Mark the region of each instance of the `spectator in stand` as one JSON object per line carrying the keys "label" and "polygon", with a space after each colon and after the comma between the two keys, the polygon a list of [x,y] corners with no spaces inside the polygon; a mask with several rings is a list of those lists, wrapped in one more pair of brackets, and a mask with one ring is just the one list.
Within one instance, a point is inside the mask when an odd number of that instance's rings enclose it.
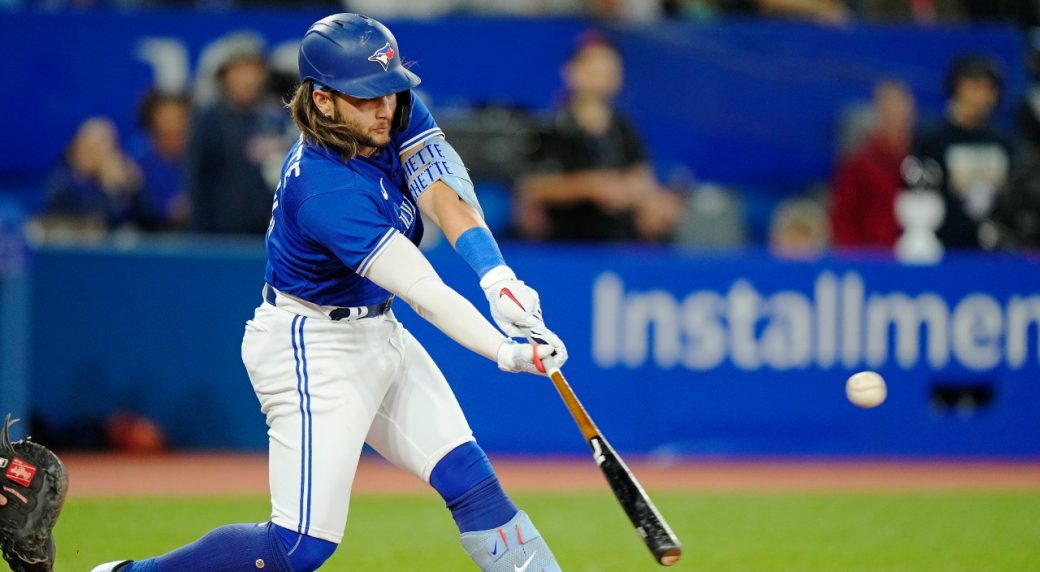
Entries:
{"label": "spectator in stand", "polygon": [[1033,251],[1040,249],[1040,29],[1031,33],[1031,48],[1027,62],[1030,75],[1030,85],[1019,104],[1018,115],[1018,132],[1020,136],[1018,157],[1007,192],[1000,197],[994,217],[995,228],[1000,232],[1000,247],[1017,249],[1022,248]]}
{"label": "spectator in stand", "polygon": [[1011,139],[991,125],[991,117],[999,100],[1002,87],[1002,72],[998,63],[989,57],[978,55],[967,55],[959,58],[951,65],[947,80],[948,102],[946,116],[939,124],[924,132],[915,146],[914,154],[923,159],[934,159],[942,168],[941,190],[946,214],[937,234],[945,248],[995,248],[1000,238],[994,235],[992,225],[985,224],[994,212],[995,205],[1008,184],[1013,154]]}
{"label": "spectator in stand", "polygon": [[50,175],[47,185],[47,199],[43,214],[37,221],[42,231],[66,229],[76,232],[103,234],[106,230],[124,229],[152,229],[155,225],[154,214],[140,192],[142,186],[140,170],[119,146],[117,129],[110,119],[102,117],[93,117],[81,124],[67,148],[62,164]]}
{"label": "spectator in stand", "polygon": [[263,40],[250,32],[232,34],[218,41],[203,58],[216,61],[215,70],[219,92],[218,98],[195,113],[191,127],[186,162],[186,179],[191,199],[191,230],[204,233],[229,234],[263,234],[268,226],[278,169],[287,147],[283,136],[287,127],[280,104],[266,89],[267,71]]}
{"label": "spectator in stand", "polygon": [[892,248],[901,232],[894,210],[895,199],[905,186],[901,173],[901,164],[910,151],[915,120],[915,100],[908,87],[900,82],[884,80],[875,85],[872,103],[873,122],[871,132],[860,148],[843,160],[836,171],[830,204],[830,225],[834,245],[840,248]]}
{"label": "spectator in stand", "polygon": [[539,165],[539,172],[518,181],[517,226],[525,237],[538,240],[573,242],[625,242],[669,240],[682,212],[682,203],[675,195],[662,189],[654,176],[641,140],[631,123],[613,104],[622,85],[623,75],[621,58],[615,47],[601,33],[589,32],[578,38],[576,50],[566,62],[562,73],[567,89],[565,106],[542,137],[542,145],[534,159]]}
{"label": "spectator in stand", "polygon": [[820,256],[825,252],[829,242],[829,236],[826,212],[818,201],[809,196],[803,197],[795,196],[783,200],[772,213],[769,230],[769,249],[776,257],[799,260],[809,260]]}
{"label": "spectator in stand", "polygon": [[[997,237],[996,246],[1007,249],[1023,249],[1035,252],[1040,250],[1040,139],[1032,139],[1022,152],[1021,160],[1015,169],[1007,192],[1000,197],[993,219],[995,233]],[[1035,132],[1030,136],[1035,137]]]}
{"label": "spectator in stand", "polygon": [[159,230],[181,230],[186,227],[189,214],[189,200],[184,178],[184,160],[190,116],[190,100],[186,94],[166,94],[151,90],[141,102],[139,113],[139,123],[147,135],[147,139],[133,155],[143,174],[143,194],[156,214]]}

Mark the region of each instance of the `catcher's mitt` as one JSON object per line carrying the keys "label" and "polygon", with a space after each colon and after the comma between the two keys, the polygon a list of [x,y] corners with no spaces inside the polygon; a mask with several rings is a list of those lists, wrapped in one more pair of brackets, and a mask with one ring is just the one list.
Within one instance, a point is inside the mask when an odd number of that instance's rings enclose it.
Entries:
{"label": "catcher's mitt", "polygon": [[55,454],[44,446],[26,439],[11,443],[9,429],[14,422],[8,413],[0,430],[0,493],[7,501],[0,508],[0,550],[14,572],[52,572],[56,553],[52,531],[64,503],[68,486],[68,476],[65,467]]}

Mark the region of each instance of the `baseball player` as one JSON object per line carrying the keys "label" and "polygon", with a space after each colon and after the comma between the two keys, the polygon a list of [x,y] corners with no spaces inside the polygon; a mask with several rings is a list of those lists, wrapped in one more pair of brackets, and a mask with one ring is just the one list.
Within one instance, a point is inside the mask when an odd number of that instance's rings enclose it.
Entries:
{"label": "baseball player", "polygon": [[[553,572],[561,569],[529,517],[507,497],[441,372],[418,342],[394,317],[390,304],[397,296],[461,345],[497,363],[501,370],[545,374],[542,359],[563,363],[568,356],[563,342],[543,325],[537,292],[514,277],[486,226],[465,167],[413,89],[421,80],[402,65],[396,39],[380,22],[355,14],[336,14],[316,22],[303,37],[299,57],[301,83],[288,107],[302,135],[284,162],[266,242],[268,257],[262,303],[246,326],[241,355],[269,426],[269,470],[272,504],[271,522],[220,527],[193,544],[149,560],[113,562],[96,567],[94,572],[256,571],[306,572],[320,568],[341,540],[347,519],[349,493],[364,442],[392,462],[427,482],[443,497],[461,533],[462,546],[485,572]],[[420,212],[441,229],[462,258],[478,273],[500,333],[465,299],[443,283],[417,246],[424,232]]]}

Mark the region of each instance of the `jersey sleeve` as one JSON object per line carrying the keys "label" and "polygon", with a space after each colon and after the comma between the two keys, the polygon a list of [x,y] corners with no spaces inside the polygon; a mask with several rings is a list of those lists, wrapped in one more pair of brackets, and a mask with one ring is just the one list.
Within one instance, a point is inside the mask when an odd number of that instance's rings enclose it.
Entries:
{"label": "jersey sleeve", "polygon": [[297,212],[298,226],[306,234],[336,255],[342,262],[358,274],[363,276],[391,239],[398,232],[376,205],[374,198],[368,195],[352,196],[354,192],[345,190],[313,196],[302,203]]}
{"label": "jersey sleeve", "polygon": [[428,108],[419,96],[413,90],[412,97],[411,114],[408,128],[394,136],[394,141],[398,149],[398,154],[402,155],[419,146],[424,142],[432,137],[438,136],[443,134]]}

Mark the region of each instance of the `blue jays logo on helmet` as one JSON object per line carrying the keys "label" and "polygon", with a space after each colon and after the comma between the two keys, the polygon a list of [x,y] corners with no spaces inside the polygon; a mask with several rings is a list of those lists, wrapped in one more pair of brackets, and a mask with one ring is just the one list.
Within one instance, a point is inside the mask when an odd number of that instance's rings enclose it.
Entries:
{"label": "blue jays logo on helmet", "polygon": [[395,50],[391,47],[388,41],[384,46],[368,57],[368,60],[379,63],[382,67],[384,71],[387,71],[390,61],[395,57]]}

